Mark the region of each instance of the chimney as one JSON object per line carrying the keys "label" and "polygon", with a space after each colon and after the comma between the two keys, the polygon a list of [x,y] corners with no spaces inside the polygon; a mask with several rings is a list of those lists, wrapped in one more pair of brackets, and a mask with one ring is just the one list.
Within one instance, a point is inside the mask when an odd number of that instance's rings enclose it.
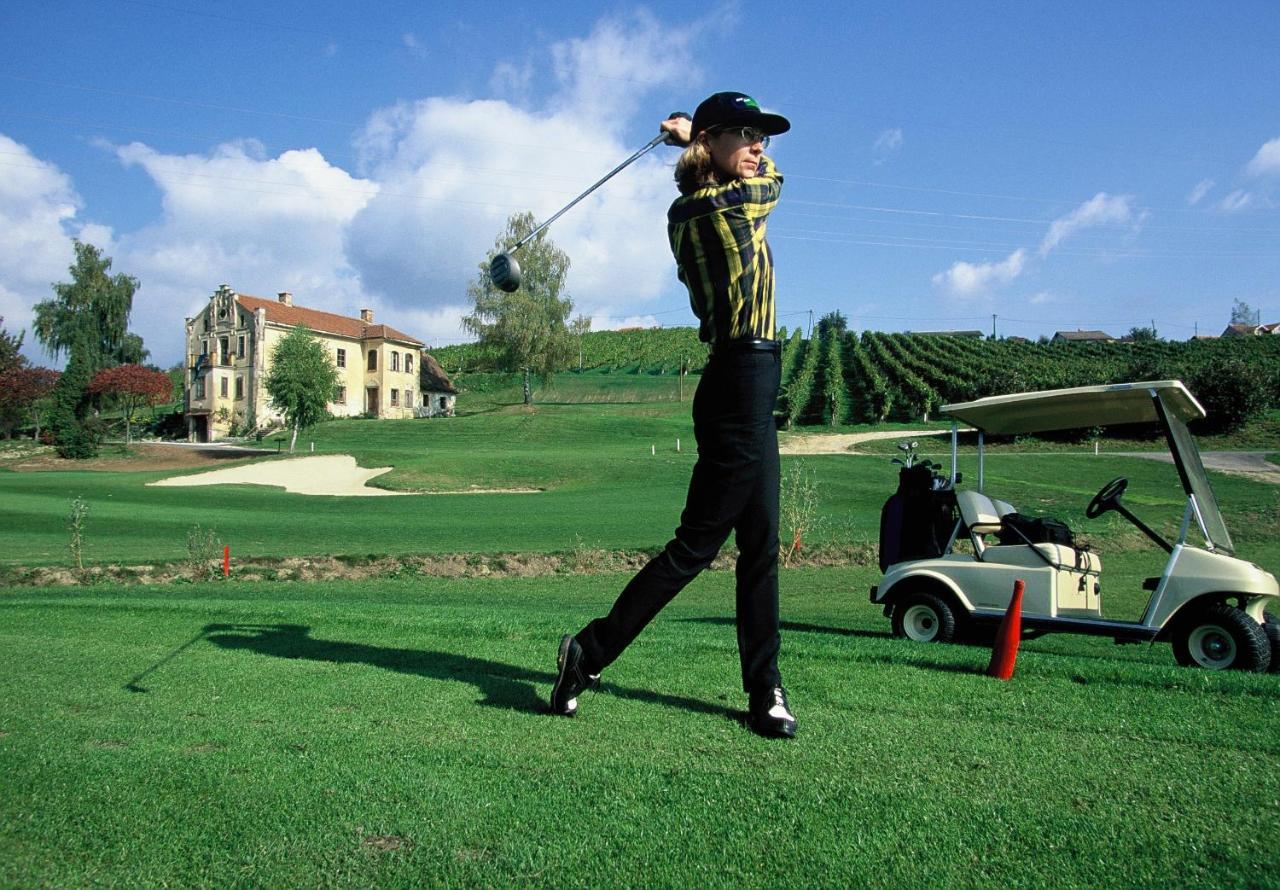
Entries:
{"label": "chimney", "polygon": [[286,306],[292,306],[292,294],[289,292],[278,292],[278,301]]}
{"label": "chimney", "polygon": [[360,317],[362,321],[369,324],[373,324],[373,310],[368,308],[360,309]]}

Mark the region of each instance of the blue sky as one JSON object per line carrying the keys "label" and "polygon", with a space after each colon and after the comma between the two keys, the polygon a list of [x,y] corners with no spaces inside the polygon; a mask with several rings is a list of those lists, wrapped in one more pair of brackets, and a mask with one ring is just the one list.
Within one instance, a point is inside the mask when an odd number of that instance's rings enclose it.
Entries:
{"label": "blue sky", "polygon": [[[466,288],[509,213],[527,209],[544,219],[651,137],[660,118],[721,89],[742,89],[793,120],[793,130],[770,147],[787,181],[769,231],[778,269],[780,323],[791,327],[837,309],[855,326],[891,330],[981,328],[1032,337],[1078,327],[1120,333],[1151,322],[1170,339],[1222,330],[1237,299],[1280,322],[1280,9],[1272,2],[789,4],[391,3],[8,0],[0,10],[0,310],[11,332],[29,324],[32,306],[66,275],[75,236],[99,245],[141,282],[132,323],[162,366],[181,360],[182,324],[221,283],[261,297],[291,290],[297,303],[353,315],[361,308],[431,343],[458,342]],[[666,244],[664,221],[676,151],[659,148],[555,223],[549,234],[571,256],[570,295],[596,326],[692,323]],[[49,365],[28,334],[27,354]]]}

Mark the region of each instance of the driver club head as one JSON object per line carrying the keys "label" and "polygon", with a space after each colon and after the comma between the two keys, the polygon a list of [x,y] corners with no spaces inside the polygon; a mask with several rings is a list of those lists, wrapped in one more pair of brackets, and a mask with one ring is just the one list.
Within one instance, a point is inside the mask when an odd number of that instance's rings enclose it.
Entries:
{"label": "driver club head", "polygon": [[503,252],[496,255],[491,261],[489,268],[489,277],[494,286],[507,293],[516,291],[520,285],[521,273],[520,267],[516,259],[509,253]]}

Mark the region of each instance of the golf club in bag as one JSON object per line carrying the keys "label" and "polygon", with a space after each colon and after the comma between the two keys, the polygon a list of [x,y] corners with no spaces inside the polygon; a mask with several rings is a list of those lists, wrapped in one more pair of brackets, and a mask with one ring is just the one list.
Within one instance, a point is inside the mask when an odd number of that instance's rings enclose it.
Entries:
{"label": "golf club in bag", "polygon": [[[513,292],[518,289],[521,279],[521,270],[514,254],[562,215],[619,172],[660,144],[670,144],[670,134],[664,131],[621,163],[548,219],[522,238],[508,251],[498,253],[490,262],[489,277],[494,286],[506,292]],[[674,112],[668,117],[690,119],[689,114],[682,112]]]}

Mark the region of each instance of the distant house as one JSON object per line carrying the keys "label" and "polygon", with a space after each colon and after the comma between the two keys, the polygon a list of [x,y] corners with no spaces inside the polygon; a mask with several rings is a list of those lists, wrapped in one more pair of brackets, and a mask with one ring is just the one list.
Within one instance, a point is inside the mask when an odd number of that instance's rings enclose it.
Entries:
{"label": "distant house", "polygon": [[1201,341],[1214,340],[1218,339],[1218,335],[1206,334],[1197,334],[1188,339],[1191,341]]}
{"label": "distant house", "polygon": [[1256,325],[1237,323],[1230,324],[1223,330],[1222,337],[1272,335],[1280,334],[1280,322]]}
{"label": "distant house", "polygon": [[444,416],[453,416],[457,391],[439,363],[433,356],[424,352],[421,356],[420,384],[422,397],[420,405],[415,407],[415,416],[421,417]]}
{"label": "distant house", "polygon": [[1075,342],[1115,342],[1115,338],[1103,331],[1093,330],[1087,331],[1078,329],[1074,331],[1057,331],[1050,341],[1054,343]]}
{"label": "distant house", "polygon": [[[331,414],[342,417],[404,418],[452,412],[455,391],[436,365],[431,375],[431,396],[437,400],[425,412],[419,380],[424,365],[421,341],[388,325],[373,323],[373,310],[363,309],[356,318],[294,305],[291,293],[282,292],[273,300],[237,293],[224,283],[212,295],[206,307],[186,321],[186,415],[189,439],[204,442],[265,428],[281,420],[264,389],[274,347],[290,330],[304,325],[325,345],[340,376],[338,397],[328,407]],[[446,397],[445,409],[440,409],[440,396]]]}
{"label": "distant house", "polygon": [[983,331],[977,330],[939,330],[937,331],[908,331],[907,333],[912,335],[929,336],[946,336],[966,338],[982,339],[985,335]]}

